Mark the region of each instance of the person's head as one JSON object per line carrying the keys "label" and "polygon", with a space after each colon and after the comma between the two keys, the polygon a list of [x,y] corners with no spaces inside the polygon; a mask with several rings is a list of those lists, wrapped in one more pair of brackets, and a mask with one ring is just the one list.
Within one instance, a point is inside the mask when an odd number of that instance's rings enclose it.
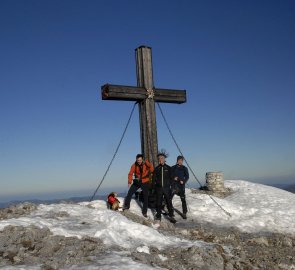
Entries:
{"label": "person's head", "polygon": [[141,165],[143,162],[143,155],[141,154],[137,154],[136,157],[136,161],[138,165]]}
{"label": "person's head", "polygon": [[166,161],[166,155],[162,153],[160,153],[157,155],[159,164],[164,165]]}
{"label": "person's head", "polygon": [[115,198],[117,197],[117,193],[116,192],[112,192],[107,196],[110,197],[111,196]]}
{"label": "person's head", "polygon": [[177,159],[177,164],[181,166],[182,164],[183,166],[183,163],[184,157],[182,156],[178,156]]}

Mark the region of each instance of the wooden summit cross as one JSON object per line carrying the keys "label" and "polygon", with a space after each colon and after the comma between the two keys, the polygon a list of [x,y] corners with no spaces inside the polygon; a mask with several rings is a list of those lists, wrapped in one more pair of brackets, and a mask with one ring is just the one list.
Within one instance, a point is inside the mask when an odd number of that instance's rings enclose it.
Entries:
{"label": "wooden summit cross", "polygon": [[135,50],[136,54],[137,80],[137,87],[133,86],[129,86],[105,84],[101,87],[102,99],[105,100],[138,101],[139,107],[140,126],[141,144],[141,150],[144,157],[150,161],[155,166],[159,163],[157,162],[158,146],[156,120],[155,102],[172,103],[176,103],[180,104],[186,102],[186,90],[159,89],[154,87],[153,79],[152,60],[152,56],[151,47],[141,46]]}

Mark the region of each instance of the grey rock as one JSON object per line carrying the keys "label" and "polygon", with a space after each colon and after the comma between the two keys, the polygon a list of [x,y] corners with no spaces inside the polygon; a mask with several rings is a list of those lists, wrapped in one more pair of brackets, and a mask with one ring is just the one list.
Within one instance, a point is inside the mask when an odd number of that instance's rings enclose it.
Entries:
{"label": "grey rock", "polygon": [[[6,226],[0,233],[0,266],[11,265],[40,265],[44,269],[58,269],[64,266],[77,265],[82,265],[90,262],[96,257],[109,251],[100,240],[93,238],[87,237],[80,239],[73,237],[55,236],[50,232],[48,228],[41,228],[34,226],[25,227],[15,226]],[[116,251],[121,249],[115,248]]]}
{"label": "grey rock", "polygon": [[231,262],[227,262],[225,265],[224,270],[233,270],[234,268],[234,267]]}
{"label": "grey rock", "polygon": [[256,237],[258,238],[253,238],[248,240],[248,243],[253,244],[255,244],[263,246],[269,246],[268,240],[264,237]]}
{"label": "grey rock", "polygon": [[282,242],[283,244],[283,246],[290,247],[294,246],[293,245],[293,242],[291,238],[287,237],[284,237]]}
{"label": "grey rock", "polygon": [[30,203],[21,203],[23,204],[13,205],[7,208],[1,209],[0,210],[0,220],[7,219],[15,218],[29,214],[37,209],[37,205]]}

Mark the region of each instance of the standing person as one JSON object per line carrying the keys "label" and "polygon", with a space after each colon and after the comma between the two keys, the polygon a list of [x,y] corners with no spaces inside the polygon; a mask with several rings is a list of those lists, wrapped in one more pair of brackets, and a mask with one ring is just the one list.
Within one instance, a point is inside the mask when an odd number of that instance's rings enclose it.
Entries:
{"label": "standing person", "polygon": [[166,156],[164,153],[160,153],[159,152],[158,157],[159,164],[155,169],[153,177],[153,184],[156,194],[156,220],[161,220],[162,207],[163,199],[165,199],[167,206],[169,214],[170,220],[171,222],[175,223],[176,221],[173,216],[174,216],[173,205],[172,207],[171,187],[172,181],[171,168],[170,166],[166,164]]}
{"label": "standing person", "polygon": [[189,173],[187,167],[183,165],[183,160],[184,160],[183,156],[178,156],[176,165],[172,166],[172,177],[174,181],[173,186],[174,191],[172,197],[175,194],[179,195],[182,203],[183,217],[185,220],[187,217],[187,205],[185,197],[185,185],[189,178]]}
{"label": "standing person", "polygon": [[130,202],[133,194],[140,188],[142,189],[143,197],[144,200],[143,203],[142,213],[144,217],[147,217],[148,197],[149,185],[150,175],[154,170],[154,169],[151,163],[147,160],[143,161],[143,155],[139,153],[136,157],[136,159],[135,163],[131,165],[130,171],[128,175],[128,184],[129,190],[124,202],[124,206],[123,209],[125,210],[130,208]]}

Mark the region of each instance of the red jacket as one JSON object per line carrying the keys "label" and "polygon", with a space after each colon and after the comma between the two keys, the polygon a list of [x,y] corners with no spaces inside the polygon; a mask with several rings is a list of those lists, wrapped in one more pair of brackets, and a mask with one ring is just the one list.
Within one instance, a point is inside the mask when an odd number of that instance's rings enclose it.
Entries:
{"label": "red jacket", "polygon": [[147,159],[142,165],[142,173],[141,175],[141,170],[139,165],[136,162],[131,166],[130,171],[128,175],[128,184],[131,184],[133,179],[133,173],[135,177],[135,178],[142,179],[142,183],[144,183],[149,182],[150,172],[151,174],[154,170],[153,166]]}
{"label": "red jacket", "polygon": [[108,202],[111,206],[114,202],[118,201],[118,199],[112,195],[109,195],[108,198]]}

